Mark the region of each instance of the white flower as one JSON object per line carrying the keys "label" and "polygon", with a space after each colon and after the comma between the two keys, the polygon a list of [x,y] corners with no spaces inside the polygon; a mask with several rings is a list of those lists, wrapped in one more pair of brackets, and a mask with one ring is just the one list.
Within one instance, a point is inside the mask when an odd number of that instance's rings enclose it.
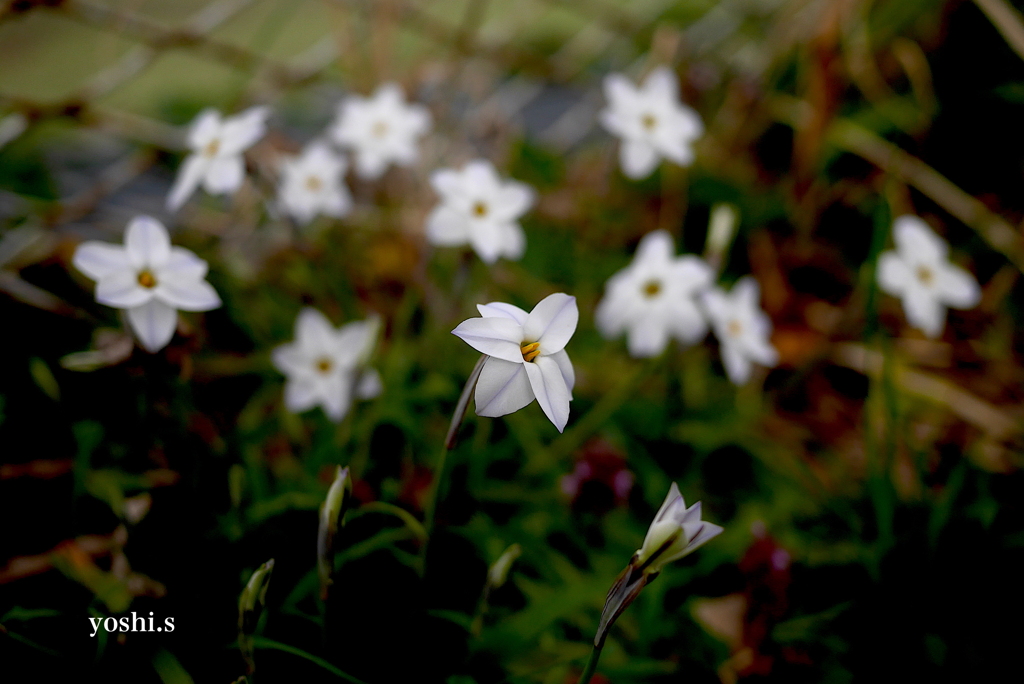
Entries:
{"label": "white flower", "polygon": [[651,357],[663,352],[671,337],[690,345],[707,334],[707,324],[696,299],[699,292],[712,284],[713,274],[710,267],[700,258],[693,256],[675,257],[672,237],[665,231],[659,230],[648,234],[641,240],[632,263],[608,280],[604,296],[596,310],[597,327],[605,337],[614,337],[626,330],[629,353],[635,357]]}
{"label": "white flower", "polygon": [[312,308],[304,308],[296,319],[294,342],[277,347],[272,354],[273,363],[287,378],[285,389],[285,404],[292,412],[302,412],[319,405],[332,421],[339,422],[347,413],[354,398],[371,399],[381,392],[380,378],[376,371],[366,366],[374,347],[379,327],[379,319],[373,318],[347,324],[336,330],[322,313]]}
{"label": "white flower", "polygon": [[309,223],[318,213],[338,218],[348,213],[352,204],[350,195],[342,180],[347,166],[345,160],[322,142],[314,142],[307,146],[300,156],[287,159],[282,165],[279,198],[282,209],[303,224]]}
{"label": "white flower", "polygon": [[879,287],[887,293],[901,298],[908,322],[931,338],[939,337],[946,321],[946,306],[960,309],[970,309],[980,302],[980,287],[972,274],[948,261],[948,244],[931,230],[923,220],[915,216],[905,215],[895,219],[893,228],[896,250],[883,252],[878,259],[877,278]]}
{"label": "white flower", "polygon": [[767,316],[759,307],[760,292],[757,282],[749,275],[738,280],[729,294],[715,287],[701,294],[701,300],[711,321],[714,332],[720,343],[723,364],[731,381],[736,384],[743,384],[749,379],[752,361],[770,367],[778,364],[778,353],[769,341],[772,326]]}
{"label": "white flower", "polygon": [[171,245],[167,231],[159,221],[147,216],[140,216],[128,223],[123,247],[99,241],[89,241],[79,245],[72,259],[75,267],[97,282],[95,296],[99,303],[126,310],[129,322],[143,347],[153,353],[167,345],[173,336],[177,321],[177,310],[192,311],[205,311],[220,307],[221,299],[205,279],[209,265],[189,250]]}
{"label": "white flower", "polygon": [[659,67],[650,73],[638,89],[624,75],[616,73],[610,74],[604,80],[605,94],[609,104],[600,114],[600,121],[607,130],[622,138],[620,160],[623,173],[633,179],[642,179],[653,172],[662,157],[687,167],[693,160],[692,142],[703,134],[703,125],[699,115],[679,101],[678,85],[674,73],[666,67]]}
{"label": "white flower", "polygon": [[187,143],[192,152],[183,161],[174,184],[167,198],[167,209],[173,212],[179,209],[201,183],[209,194],[215,195],[228,194],[237,190],[243,182],[245,169],[243,152],[264,136],[266,128],[265,121],[269,113],[268,107],[258,106],[244,111],[234,116],[222,119],[220,113],[212,108],[201,112],[191,124],[187,137]]}
{"label": "white flower", "polygon": [[659,573],[665,564],[684,557],[723,531],[721,526],[701,520],[701,503],[699,502],[688,508],[676,484],[672,483],[669,493],[650,526],[642,546],[635,554],[632,564],[650,576]]}
{"label": "white flower", "polygon": [[539,302],[529,314],[513,305],[498,302],[477,306],[483,318],[473,318],[463,322],[452,331],[475,349],[488,356],[481,371],[475,393],[476,413],[481,416],[498,417],[521,409],[536,398],[544,413],[561,432],[567,423],[575,376],[573,368],[564,347],[575,331],[578,320],[578,310],[575,297],[556,292]]}
{"label": "white flower", "polygon": [[407,166],[415,162],[418,155],[416,142],[430,127],[431,117],[424,106],[416,104],[406,105],[401,87],[394,83],[385,83],[378,88],[372,97],[350,96],[340,105],[337,118],[330,131],[332,138],[341,146],[353,152],[356,171],[360,177],[371,180],[378,178],[384,173],[390,163]]}
{"label": "white flower", "polygon": [[534,192],[530,186],[516,181],[502,182],[492,164],[484,160],[473,160],[461,170],[441,169],[431,174],[431,183],[442,201],[427,217],[427,239],[432,244],[442,246],[454,246],[470,244],[484,262],[491,264],[502,256],[511,259],[519,259],[525,250],[525,236],[517,221],[534,203]]}

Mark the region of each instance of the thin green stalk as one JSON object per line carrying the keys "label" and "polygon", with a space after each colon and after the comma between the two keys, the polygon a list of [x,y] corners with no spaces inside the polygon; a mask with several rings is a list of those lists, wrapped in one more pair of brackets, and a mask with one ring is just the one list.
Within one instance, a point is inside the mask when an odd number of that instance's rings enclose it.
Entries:
{"label": "thin green stalk", "polygon": [[587,664],[577,683],[580,684],[588,684],[595,673],[603,646],[595,646],[593,649]]}

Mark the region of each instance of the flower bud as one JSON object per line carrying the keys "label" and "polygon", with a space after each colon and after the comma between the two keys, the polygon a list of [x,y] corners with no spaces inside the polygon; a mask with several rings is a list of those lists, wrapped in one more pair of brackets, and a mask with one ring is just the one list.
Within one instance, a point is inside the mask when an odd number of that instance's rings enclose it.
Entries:
{"label": "flower bud", "polygon": [[320,519],[317,548],[318,562],[317,564],[321,590],[321,598],[326,600],[329,586],[332,582],[333,560],[335,549],[335,539],[338,529],[344,525],[344,517],[351,502],[352,484],[348,469],[339,466],[334,480],[320,509]]}

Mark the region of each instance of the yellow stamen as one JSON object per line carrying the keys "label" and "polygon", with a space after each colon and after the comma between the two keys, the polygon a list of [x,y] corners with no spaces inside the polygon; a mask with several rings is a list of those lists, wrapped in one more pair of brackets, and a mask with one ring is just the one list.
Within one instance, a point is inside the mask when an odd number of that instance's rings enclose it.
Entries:
{"label": "yellow stamen", "polygon": [[659,294],[662,288],[660,281],[656,280],[651,280],[644,285],[643,291],[646,297],[651,298]]}
{"label": "yellow stamen", "polygon": [[323,187],[323,183],[319,177],[311,175],[306,180],[306,185],[309,190],[313,192],[317,192]]}
{"label": "yellow stamen", "polygon": [[317,369],[322,373],[326,374],[326,373],[330,372],[333,367],[333,364],[330,358],[325,357],[321,357],[318,361],[316,365]]}
{"label": "yellow stamen", "polygon": [[204,154],[209,157],[213,157],[218,153],[220,145],[219,139],[214,139],[206,145],[204,150]]}
{"label": "yellow stamen", "polygon": [[919,266],[917,270],[917,276],[920,281],[925,285],[931,285],[934,279],[934,275],[931,269],[930,269],[925,266]]}
{"label": "yellow stamen", "polygon": [[649,131],[653,129],[656,125],[657,121],[656,117],[651,114],[644,114],[641,119],[641,122],[644,128]]}
{"label": "yellow stamen", "polygon": [[731,320],[727,326],[727,333],[732,337],[737,337],[741,335],[742,331],[742,325],[736,320]]}
{"label": "yellow stamen", "polygon": [[371,131],[373,136],[378,138],[382,137],[386,134],[388,130],[388,126],[387,122],[383,121],[377,121],[373,126]]}
{"label": "yellow stamen", "polygon": [[487,205],[482,202],[476,202],[473,207],[473,214],[478,217],[482,217],[486,215],[488,211]]}
{"label": "yellow stamen", "polygon": [[539,342],[535,342],[521,345],[521,349],[523,356],[525,362],[532,362],[536,357],[540,355],[540,346]]}
{"label": "yellow stamen", "polygon": [[148,270],[143,270],[138,275],[138,284],[144,288],[151,289],[156,286],[157,282],[154,275]]}

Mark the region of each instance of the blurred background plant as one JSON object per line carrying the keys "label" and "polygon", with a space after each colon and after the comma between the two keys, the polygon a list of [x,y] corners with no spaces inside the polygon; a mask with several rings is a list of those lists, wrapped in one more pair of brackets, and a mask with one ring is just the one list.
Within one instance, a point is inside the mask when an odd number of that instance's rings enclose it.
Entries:
{"label": "blurred background plant", "polygon": [[[672,481],[726,532],[649,585],[610,632],[595,682],[834,681],[1019,676],[1016,617],[1024,607],[1024,500],[1021,491],[1024,216],[1024,29],[1018,5],[1001,0],[520,0],[322,0],[11,0],[0,8],[0,466],[0,675],[5,682],[88,674],[109,681],[230,682],[245,671],[236,643],[239,593],[263,561],[276,560],[254,646],[259,679],[475,682],[574,682],[587,658],[607,588],[637,547]],[[703,253],[711,208],[725,201],[738,209],[738,232],[720,260],[723,284],[755,275],[781,364],[734,388],[709,342],[639,361],[595,331],[593,313],[608,277],[627,265],[641,236],[663,227],[684,253]],[[555,290],[577,296],[582,318],[569,348],[578,377],[568,426],[561,436],[534,405],[500,419],[469,417],[442,482],[428,546],[423,524],[450,415],[477,356],[448,332],[484,301],[506,301],[527,308]],[[280,159],[322,132],[345,93],[368,94],[384,80],[397,80],[435,119],[416,165],[368,183],[349,176],[355,207],[349,216],[296,227],[270,204]],[[69,265],[77,243],[91,238],[119,242],[127,221],[141,213],[164,220],[174,240],[206,259],[223,308],[184,316],[172,344],[155,356],[134,347],[116,313],[93,302],[92,283]],[[336,325],[378,314],[383,326],[376,357],[384,392],[335,425],[320,412],[288,414],[269,351],[289,340],[303,305],[315,306]],[[620,70],[635,80],[662,63],[672,67],[707,128],[689,170],[666,164],[645,181],[628,182],[617,169],[616,142],[596,124],[603,75]],[[435,202],[429,172],[478,157],[537,189],[540,201],[524,218],[525,258],[488,267],[465,251],[427,248],[423,222]],[[898,300],[875,291],[874,261],[889,244],[892,216],[924,216],[982,284],[980,306],[950,313],[943,337],[930,341],[907,326]],[[249,178],[234,198],[198,196],[172,217],[162,207],[185,148],[182,126],[208,105],[231,114],[255,103],[272,106],[268,136],[248,152]],[[351,469],[354,503],[335,541],[334,582],[326,603],[319,598],[317,515],[339,464]],[[128,612],[175,617],[173,634],[90,634],[88,618]]]}

